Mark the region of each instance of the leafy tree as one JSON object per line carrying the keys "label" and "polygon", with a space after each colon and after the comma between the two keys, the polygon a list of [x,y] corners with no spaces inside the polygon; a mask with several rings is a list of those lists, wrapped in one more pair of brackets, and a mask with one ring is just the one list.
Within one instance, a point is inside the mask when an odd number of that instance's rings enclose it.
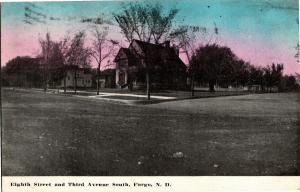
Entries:
{"label": "leafy tree", "polygon": [[234,65],[237,59],[235,55],[230,48],[226,47],[222,47],[218,45],[214,44],[212,45],[207,45],[203,47],[199,47],[194,54],[191,59],[191,65],[197,79],[209,83],[209,91],[214,91],[214,87],[217,83],[220,85],[224,86],[228,85],[232,81],[234,72]]}
{"label": "leafy tree", "polygon": [[41,85],[40,83],[42,79],[39,61],[41,59],[37,58],[25,57],[21,57],[17,57],[12,59],[2,68],[1,73],[2,76],[8,86],[32,87],[40,87]]}
{"label": "leafy tree", "polygon": [[279,89],[281,91],[294,91],[299,89],[299,85],[297,83],[296,77],[292,75],[286,75],[282,77],[280,82]]}
{"label": "leafy tree", "polygon": [[263,69],[251,65],[249,69],[249,80],[248,84],[251,85],[261,85],[262,88],[264,84],[263,78],[264,74],[264,73]]}
{"label": "leafy tree", "polygon": [[272,65],[268,65],[263,69],[264,73],[264,81],[266,86],[270,91],[271,87],[277,86],[278,88],[280,83],[280,82],[283,75],[283,68],[284,70],[283,64],[275,64],[273,63]]}
{"label": "leafy tree", "polygon": [[250,69],[251,65],[243,60],[241,59],[240,59],[236,61],[234,69],[234,74],[232,84],[236,85],[237,86],[241,86],[246,87],[244,86],[248,85],[250,77]]}

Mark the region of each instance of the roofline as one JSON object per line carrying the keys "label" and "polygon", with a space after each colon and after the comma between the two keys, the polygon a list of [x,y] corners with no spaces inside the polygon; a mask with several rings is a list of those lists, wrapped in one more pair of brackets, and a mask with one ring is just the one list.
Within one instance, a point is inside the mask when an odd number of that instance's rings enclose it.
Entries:
{"label": "roofline", "polygon": [[[150,44],[152,45],[162,47],[160,48],[172,49],[172,47],[170,47],[168,48],[163,46],[159,44],[156,44],[148,42],[142,41],[137,39],[133,39],[130,43],[128,47],[128,48],[122,47],[120,48],[116,56],[117,56],[122,49],[129,49],[130,45],[131,46],[134,41],[139,42]],[[178,60],[187,68],[189,67],[182,61],[182,60],[179,56],[179,54],[178,56],[175,52],[175,56],[176,55]],[[115,56],[114,62],[117,62],[118,60],[117,61]],[[144,51],[141,47],[141,49],[144,54]],[[140,56],[139,53],[138,55]]]}
{"label": "roofline", "polygon": [[127,48],[121,47],[115,57],[113,61],[115,62],[119,61],[117,60],[116,59],[122,49],[129,49]]}

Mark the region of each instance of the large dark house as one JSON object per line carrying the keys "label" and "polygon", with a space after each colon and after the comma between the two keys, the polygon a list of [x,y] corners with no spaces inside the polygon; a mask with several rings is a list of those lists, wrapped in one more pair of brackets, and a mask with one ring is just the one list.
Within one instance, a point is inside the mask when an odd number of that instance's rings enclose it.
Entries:
{"label": "large dark house", "polygon": [[107,69],[103,71],[102,71],[100,76],[101,88],[115,88],[115,69]]}
{"label": "large dark house", "polygon": [[156,88],[163,89],[182,89],[186,87],[187,73],[187,67],[179,57],[179,50],[174,47],[170,47],[170,42],[166,42],[158,45],[137,40],[133,40],[128,48],[121,48],[118,53],[114,60],[116,64],[116,86],[124,88],[125,87],[141,87],[145,86],[146,82],[146,71],[148,71],[150,78],[151,86]]}

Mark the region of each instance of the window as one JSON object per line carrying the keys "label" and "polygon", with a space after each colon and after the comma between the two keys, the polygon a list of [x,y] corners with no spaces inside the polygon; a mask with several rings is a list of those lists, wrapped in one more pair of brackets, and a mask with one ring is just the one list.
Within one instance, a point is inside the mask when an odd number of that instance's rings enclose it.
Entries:
{"label": "window", "polygon": [[70,76],[67,76],[67,79],[70,80]]}

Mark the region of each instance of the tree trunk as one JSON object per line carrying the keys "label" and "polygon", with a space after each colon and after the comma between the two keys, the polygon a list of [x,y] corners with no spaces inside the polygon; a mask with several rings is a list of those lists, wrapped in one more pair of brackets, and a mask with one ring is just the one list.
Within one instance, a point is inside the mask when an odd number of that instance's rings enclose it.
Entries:
{"label": "tree trunk", "polygon": [[77,80],[76,69],[74,73],[75,74],[74,79],[75,80],[74,85],[74,91],[76,95],[77,93]]}
{"label": "tree trunk", "polygon": [[47,91],[46,84],[44,81],[44,89],[43,87],[44,91],[45,93]]}
{"label": "tree trunk", "polygon": [[97,95],[99,95],[100,89],[100,67],[98,64],[97,74],[98,72],[97,77]]}
{"label": "tree trunk", "polygon": [[66,93],[66,76],[64,76],[64,93]]}
{"label": "tree trunk", "polygon": [[191,61],[189,53],[187,50],[187,48],[185,48],[185,52],[189,63],[190,64],[189,67],[189,72],[191,75],[191,80],[190,78],[191,83],[190,81],[191,87],[190,86],[191,90],[190,88],[191,93],[191,96],[194,96],[194,68],[191,64]]}
{"label": "tree trunk", "polygon": [[215,92],[214,85],[216,84],[212,81],[210,81],[209,84],[209,91],[211,92]]}
{"label": "tree trunk", "polygon": [[47,82],[46,73],[46,69],[44,69],[44,75],[43,73],[44,78],[43,76],[44,80],[43,78],[44,83],[42,84],[44,84],[43,87],[45,93],[47,90]]}
{"label": "tree trunk", "polygon": [[150,100],[150,79],[148,69],[146,73],[146,77],[147,91],[146,89],[147,95],[147,99]]}
{"label": "tree trunk", "polygon": [[194,96],[194,75],[192,75],[191,80],[191,96]]}

